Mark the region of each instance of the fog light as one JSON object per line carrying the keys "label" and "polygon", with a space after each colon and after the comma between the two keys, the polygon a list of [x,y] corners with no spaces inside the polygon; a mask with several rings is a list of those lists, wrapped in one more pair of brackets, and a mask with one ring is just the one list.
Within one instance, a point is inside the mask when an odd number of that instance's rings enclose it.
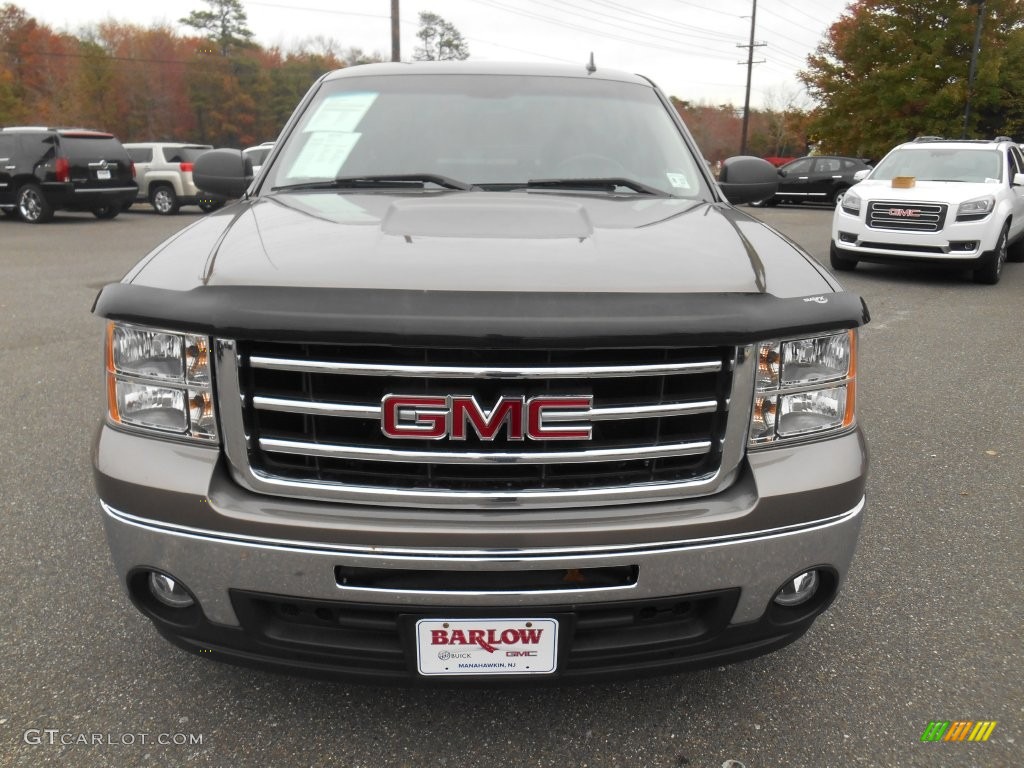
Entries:
{"label": "fog light", "polygon": [[819,577],[816,569],[800,574],[785,584],[774,597],[774,602],[779,605],[790,607],[801,605],[811,599],[817,591],[819,584]]}
{"label": "fog light", "polygon": [[148,582],[151,593],[161,603],[172,608],[186,608],[192,606],[195,601],[187,590],[183,587],[181,583],[164,574],[156,572],[150,572]]}
{"label": "fog light", "polygon": [[961,252],[967,253],[972,252],[977,249],[978,245],[977,241],[951,241],[949,245],[950,252],[960,253]]}
{"label": "fog light", "polygon": [[853,233],[843,232],[839,232],[839,238],[840,242],[851,244],[856,243],[857,239],[857,235]]}

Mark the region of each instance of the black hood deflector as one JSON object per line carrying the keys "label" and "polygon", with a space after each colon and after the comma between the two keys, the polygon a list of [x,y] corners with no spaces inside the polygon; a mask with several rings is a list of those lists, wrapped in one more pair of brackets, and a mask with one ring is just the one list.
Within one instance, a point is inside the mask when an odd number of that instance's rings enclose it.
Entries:
{"label": "black hood deflector", "polygon": [[227,338],[423,346],[573,348],[621,346],[698,346],[751,343],[762,339],[801,335],[858,327],[870,321],[867,307],[859,296],[844,292],[783,299],[765,293],[650,293],[483,292],[316,288],[281,288],[254,286],[202,286],[183,292],[116,282],[105,287],[97,297],[92,311],[102,317],[174,330],[184,330]]}

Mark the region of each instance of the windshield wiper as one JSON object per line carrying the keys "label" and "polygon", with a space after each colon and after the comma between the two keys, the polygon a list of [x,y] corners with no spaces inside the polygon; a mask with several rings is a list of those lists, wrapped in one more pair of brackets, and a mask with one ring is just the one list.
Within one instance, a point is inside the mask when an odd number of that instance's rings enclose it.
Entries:
{"label": "windshield wiper", "polygon": [[533,179],[529,180],[526,185],[526,189],[566,189],[595,190],[613,193],[620,188],[628,189],[639,194],[661,196],[668,196],[665,192],[638,181],[619,177],[604,177],[600,178]]}
{"label": "windshield wiper", "polygon": [[474,189],[472,185],[443,175],[426,173],[415,173],[411,174],[375,175],[341,176],[331,181],[320,181],[273,187],[274,190],[311,189],[423,189],[426,184],[431,184],[450,190],[468,191]]}

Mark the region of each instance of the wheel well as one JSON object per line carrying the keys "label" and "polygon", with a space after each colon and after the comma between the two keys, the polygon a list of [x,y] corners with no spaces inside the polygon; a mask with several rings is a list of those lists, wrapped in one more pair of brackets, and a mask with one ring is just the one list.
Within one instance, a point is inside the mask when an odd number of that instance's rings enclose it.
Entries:
{"label": "wheel well", "polygon": [[19,176],[15,176],[12,181],[12,185],[16,191],[20,190],[24,185],[34,183],[41,184],[40,179],[34,175],[23,174]]}

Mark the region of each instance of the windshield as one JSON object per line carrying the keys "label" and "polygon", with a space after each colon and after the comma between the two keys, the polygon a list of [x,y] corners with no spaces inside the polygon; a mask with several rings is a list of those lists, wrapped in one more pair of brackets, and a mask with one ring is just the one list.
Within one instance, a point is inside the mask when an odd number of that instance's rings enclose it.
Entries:
{"label": "windshield", "polygon": [[871,175],[872,180],[889,180],[898,176],[914,177],[918,180],[980,183],[989,182],[999,182],[1001,178],[1001,153],[997,150],[938,147],[899,149],[893,151],[882,160]]}
{"label": "windshield", "polygon": [[430,174],[492,189],[525,184],[531,180],[614,178],[631,180],[668,195],[699,198],[709,193],[682,135],[653,89],[645,85],[592,79],[527,76],[421,75],[413,76],[354,77],[326,83],[302,117],[268,176],[271,187],[331,181],[337,178]]}

